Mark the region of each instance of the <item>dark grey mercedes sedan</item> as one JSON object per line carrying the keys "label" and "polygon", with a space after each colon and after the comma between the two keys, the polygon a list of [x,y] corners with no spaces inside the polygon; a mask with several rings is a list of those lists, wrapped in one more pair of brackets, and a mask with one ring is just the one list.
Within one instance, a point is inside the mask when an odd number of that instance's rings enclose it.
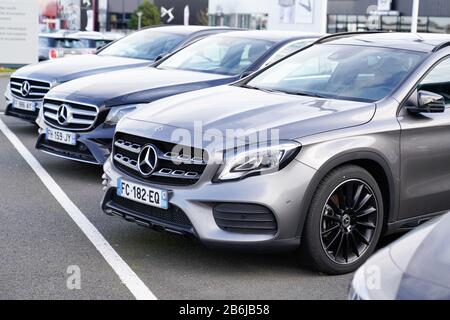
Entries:
{"label": "dark grey mercedes sedan", "polygon": [[[162,26],[164,27],[147,28],[131,34],[112,43],[102,48],[95,54],[76,55],[26,66],[13,73],[5,93],[6,103],[5,114],[30,122],[34,123],[42,106],[44,96],[51,89],[65,82],[87,76],[111,71],[135,68],[149,65],[160,57],[178,50],[198,40],[213,34],[232,31],[232,29],[224,27],[184,26]],[[74,41],[80,41],[73,36]]]}

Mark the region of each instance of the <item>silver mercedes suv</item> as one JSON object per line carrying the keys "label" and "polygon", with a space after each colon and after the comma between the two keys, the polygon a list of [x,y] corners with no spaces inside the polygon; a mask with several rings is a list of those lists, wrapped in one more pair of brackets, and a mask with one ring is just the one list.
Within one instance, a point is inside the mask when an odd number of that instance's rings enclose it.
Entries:
{"label": "silver mercedes suv", "polygon": [[315,268],[330,275],[352,272],[372,254],[381,236],[391,232],[410,229],[450,209],[450,112],[445,108],[450,100],[450,35],[378,33],[351,33],[325,37],[309,47],[235,84],[180,95],[158,101],[148,108],[127,115],[118,125],[115,135],[112,155],[104,167],[104,184],[106,192],[102,204],[105,214],[118,216],[145,226],[177,233],[194,235],[206,245],[280,249],[301,247]]}

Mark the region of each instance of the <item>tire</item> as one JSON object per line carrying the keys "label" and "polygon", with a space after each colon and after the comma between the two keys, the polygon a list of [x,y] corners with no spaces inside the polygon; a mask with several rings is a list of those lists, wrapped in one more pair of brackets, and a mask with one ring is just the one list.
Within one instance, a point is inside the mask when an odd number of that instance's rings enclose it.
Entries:
{"label": "tire", "polygon": [[379,240],[383,226],[384,211],[382,195],[378,184],[368,171],[356,165],[346,165],[333,170],[327,174],[320,183],[312,199],[304,228],[302,248],[307,258],[314,268],[324,273],[332,275],[342,274],[353,272],[363,264],[374,251]]}

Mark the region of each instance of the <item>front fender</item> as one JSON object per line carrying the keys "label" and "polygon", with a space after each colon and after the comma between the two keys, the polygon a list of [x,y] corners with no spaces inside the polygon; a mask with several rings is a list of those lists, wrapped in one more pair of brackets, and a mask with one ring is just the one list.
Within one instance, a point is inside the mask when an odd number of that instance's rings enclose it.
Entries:
{"label": "front fender", "polygon": [[[350,163],[359,164],[363,166],[366,163],[374,163],[384,171],[386,177],[389,190],[390,200],[388,206],[388,221],[396,220],[398,216],[398,202],[400,191],[400,178],[399,132],[389,132],[389,133],[355,136],[335,139],[322,142],[316,142],[304,145],[297,158],[297,160],[317,170],[307,189],[302,206],[302,212],[308,212],[311,201],[318,186],[321,181],[329,172],[338,167]],[[301,235],[307,215],[302,215],[298,231],[299,235]]]}

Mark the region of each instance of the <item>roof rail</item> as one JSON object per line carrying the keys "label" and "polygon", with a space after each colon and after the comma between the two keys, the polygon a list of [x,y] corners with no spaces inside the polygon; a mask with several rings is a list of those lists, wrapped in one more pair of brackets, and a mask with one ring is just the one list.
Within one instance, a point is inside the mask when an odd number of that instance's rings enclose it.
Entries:
{"label": "roof rail", "polygon": [[324,42],[330,41],[337,38],[342,38],[349,37],[357,35],[372,34],[385,33],[389,33],[389,31],[359,31],[355,32],[349,32],[337,33],[325,36],[319,39],[315,42],[315,44],[326,43]]}
{"label": "roof rail", "polygon": [[442,49],[450,46],[450,41],[445,41],[447,42],[444,42],[438,45],[432,49],[432,52],[436,52]]}

